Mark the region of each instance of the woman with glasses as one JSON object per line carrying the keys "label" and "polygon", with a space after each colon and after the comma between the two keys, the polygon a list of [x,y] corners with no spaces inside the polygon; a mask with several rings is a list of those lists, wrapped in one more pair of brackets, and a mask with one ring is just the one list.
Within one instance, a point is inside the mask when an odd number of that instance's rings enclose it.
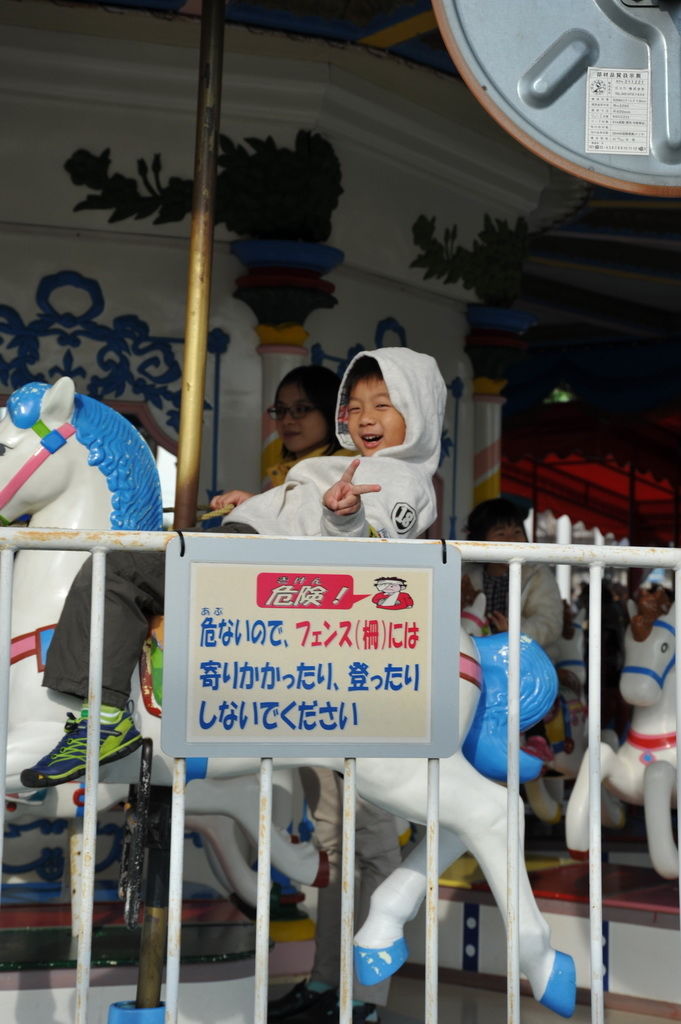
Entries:
{"label": "woman with glasses", "polygon": [[[274,422],[282,444],[281,460],[267,471],[272,487],[283,483],[289,470],[302,459],[340,453],[335,428],[335,411],[337,395],[340,382],[336,374],[326,367],[315,365],[304,365],[294,369],[284,376],[277,389],[274,403],[267,411]],[[229,505],[236,506],[252,496],[248,491],[231,490],[214,496],[211,502],[211,508],[220,509]]]}

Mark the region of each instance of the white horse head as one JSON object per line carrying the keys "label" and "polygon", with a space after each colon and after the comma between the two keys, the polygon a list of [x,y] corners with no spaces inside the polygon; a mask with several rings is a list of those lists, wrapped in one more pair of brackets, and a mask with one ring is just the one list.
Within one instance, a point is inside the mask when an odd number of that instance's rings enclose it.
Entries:
{"label": "white horse head", "polygon": [[475,590],[467,574],[463,574],[461,584],[461,627],[465,634],[472,637],[479,637],[489,634],[490,630],[486,617],[486,597],[483,591]]}
{"label": "white horse head", "polygon": [[[92,529],[154,530],[162,527],[162,502],[155,461],[149,447],[132,425],[119,413],[94,399],[76,393],[72,379],[63,377],[52,386],[39,382],[25,384],[8,399],[7,413],[0,422],[0,523],[6,525],[25,515],[31,515],[31,526]],[[77,701],[41,688],[42,667],[48,643],[69,586],[85,555],[75,552],[21,550],[15,560],[12,609],[11,690],[7,763],[8,789],[17,791],[7,807],[11,822],[48,816],[71,817],[77,814],[83,795],[82,781],[22,796],[19,771],[51,747],[62,732],[65,708],[75,708]],[[222,780],[220,791],[193,790],[205,816],[229,809],[251,835],[257,838],[257,823],[251,811],[258,803],[252,780]],[[304,883],[315,881],[321,858],[311,843],[295,846],[277,832],[273,836],[273,859],[284,872]],[[98,805],[105,808],[125,797],[127,785],[99,783]],[[211,843],[215,837],[207,826],[202,835]],[[129,767],[132,781],[138,769],[134,758]],[[238,846],[231,844],[232,859],[238,854]],[[156,732],[155,749],[160,749]]]}
{"label": "white horse head", "polygon": [[675,677],[675,652],[676,640],[672,600],[662,587],[642,593],[636,605],[630,604],[631,620],[625,634],[625,663],[621,673],[620,690],[625,701],[638,708],[649,708],[662,703],[669,707],[668,731],[675,729],[673,702],[664,699],[672,688],[669,684]]}
{"label": "white horse head", "polygon": [[[71,529],[159,529],[162,524],[162,504],[155,462],[151,451],[134,427],[115,410],[89,397],[76,394],[72,379],[63,377],[53,385],[35,381],[22,386],[8,399],[7,412],[0,423],[0,515],[5,525],[25,515],[31,516],[31,527],[57,527]],[[40,750],[49,750],[63,730],[64,708],[75,702],[40,688],[44,658],[50,637],[71,583],[86,556],[83,552],[21,550],[15,558],[12,605],[11,688],[8,752],[8,785],[18,791],[18,774]]]}
{"label": "white horse head", "polygon": [[584,625],[586,617],[586,609],[581,609],[574,616],[568,604],[564,600],[563,627],[561,634],[555,642],[546,648],[547,652],[558,673],[561,685],[570,685],[579,694],[586,682],[586,664],[584,656]]}
{"label": "white horse head", "polygon": [[[25,515],[32,516],[32,525],[68,528],[157,529],[162,526],[162,506],[157,472],[152,453],[137,431],[119,414],[102,403],[76,393],[73,381],[66,376],[50,386],[42,382],[30,382],[14,392],[7,404],[7,414],[0,422],[0,523],[6,525]],[[99,473],[92,474],[92,466],[99,468]]]}
{"label": "white horse head", "polygon": [[[625,662],[620,679],[620,690],[624,700],[633,707],[630,727],[625,740],[615,752],[608,744],[601,742],[601,766],[603,784],[603,823],[621,828],[625,818],[622,802],[644,807],[649,852],[655,869],[665,878],[678,878],[678,855],[670,810],[676,803],[677,729],[676,722],[675,633],[672,599],[662,588],[641,593],[637,604],[629,603],[631,620],[625,634]],[[570,797],[566,819],[567,844],[573,856],[588,850],[589,842],[588,818],[589,764],[585,756]]]}

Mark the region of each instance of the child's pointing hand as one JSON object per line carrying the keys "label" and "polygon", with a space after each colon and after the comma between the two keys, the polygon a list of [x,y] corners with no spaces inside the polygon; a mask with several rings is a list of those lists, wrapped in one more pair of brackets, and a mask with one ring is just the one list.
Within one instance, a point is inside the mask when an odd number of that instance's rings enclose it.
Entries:
{"label": "child's pointing hand", "polygon": [[361,494],[381,491],[381,486],[377,484],[353,484],[352,480],[355,472],[360,463],[359,459],[354,458],[339,480],[326,491],[323,500],[324,507],[339,515],[352,515],[359,511],[361,504]]}

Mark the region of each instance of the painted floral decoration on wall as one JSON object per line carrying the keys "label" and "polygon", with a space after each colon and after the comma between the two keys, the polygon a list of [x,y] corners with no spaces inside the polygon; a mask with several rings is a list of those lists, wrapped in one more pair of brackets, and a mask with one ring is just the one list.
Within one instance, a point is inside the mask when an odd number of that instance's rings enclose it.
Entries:
{"label": "painted floral decoration on wall", "polygon": [[[340,164],[331,144],[318,133],[299,130],[293,148],[277,145],[271,136],[264,139],[249,138],[239,145],[221,134],[216,191],[215,223],[224,224],[230,232],[242,237],[324,242],[331,234],[331,216],[342,193]],[[110,151],[107,147],[99,156],[83,149],[77,150],[64,165],[74,184],[90,189],[86,198],[75,206],[75,210],[110,210],[109,222],[154,217],[153,224],[178,222],[191,213],[193,180],[174,176],[162,180],[162,155],[155,153],[150,165],[142,158],[137,161],[138,179],[111,171]]]}

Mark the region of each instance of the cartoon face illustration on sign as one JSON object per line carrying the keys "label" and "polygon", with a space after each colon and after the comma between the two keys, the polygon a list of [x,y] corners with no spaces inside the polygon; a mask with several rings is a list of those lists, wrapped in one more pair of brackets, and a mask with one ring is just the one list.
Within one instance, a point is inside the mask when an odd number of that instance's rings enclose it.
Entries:
{"label": "cartoon face illustration on sign", "polygon": [[397,610],[413,607],[414,601],[406,590],[407,582],[403,578],[395,577],[380,577],[373,581],[378,592],[372,598],[372,602],[379,607],[388,609]]}

